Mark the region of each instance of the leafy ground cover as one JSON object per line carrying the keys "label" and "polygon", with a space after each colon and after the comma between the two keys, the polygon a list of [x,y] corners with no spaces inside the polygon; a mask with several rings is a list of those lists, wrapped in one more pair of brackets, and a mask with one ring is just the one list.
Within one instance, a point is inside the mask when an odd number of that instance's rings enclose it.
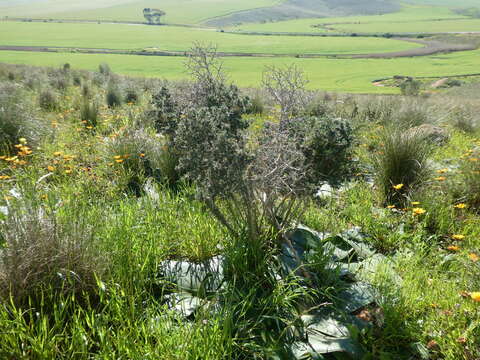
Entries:
{"label": "leafy ground cover", "polygon": [[[300,320],[307,321],[315,310],[335,310],[344,315],[309,332],[308,340],[318,350],[324,333],[350,315],[339,305],[343,290],[351,286],[351,276],[371,285],[379,295],[352,315],[369,326],[355,332],[353,326],[340,336],[342,354],[324,354],[325,359],[352,358],[350,345],[355,343],[363,355],[352,359],[476,359],[480,354],[480,280],[479,172],[479,129],[477,87],[470,87],[424,98],[380,96],[344,96],[324,93],[294,92],[308,102],[294,115],[299,124],[313,118],[325,125],[329,117],[346,121],[351,129],[336,130],[328,142],[307,140],[305,147],[326,146],[326,150],[342,149],[342,131],[351,131],[350,153],[342,159],[351,170],[341,188],[323,186],[316,196],[310,192],[299,220],[311,230],[300,230],[313,250],[304,259],[306,267],[299,277],[296,264],[290,277],[253,273],[257,266],[266,271],[265,260],[276,261],[247,237],[239,242],[202,200],[203,182],[170,183],[161,181],[168,174],[170,150],[195,134],[198,140],[213,133],[198,133],[183,125],[189,115],[184,97],[192,84],[119,77],[105,64],[95,73],[78,71],[70,65],[52,69],[1,65],[0,70],[0,128],[13,138],[1,138],[0,169],[0,326],[0,356],[20,359],[89,358],[204,359],[282,358],[298,334]],[[187,320],[168,300],[175,286],[159,269],[173,261],[197,263],[219,256],[228,257],[228,280],[220,301],[206,294],[195,294],[206,302]],[[238,109],[228,114],[245,126],[249,147],[262,146],[261,134],[285,119],[284,112],[265,92],[257,94],[257,112],[238,117]],[[413,172],[414,182],[391,167],[405,153],[420,156],[410,144],[422,144],[427,161],[412,162],[406,157],[403,169]],[[216,204],[222,213],[242,211],[231,207],[228,194]],[[222,103],[222,115],[236,95],[232,87]],[[321,280],[315,288],[303,278],[304,270]],[[258,244],[270,244],[277,238],[267,232],[267,243],[254,237]],[[333,250],[337,265],[331,269],[330,253],[319,248]],[[41,106],[46,92],[51,92],[50,106]],[[387,142],[390,131],[397,131],[394,146]],[[269,153],[286,147],[267,143]],[[200,141],[190,145],[195,151],[205,145]],[[177,143],[168,141],[175,127]],[[97,105],[85,112],[85,102]],[[116,93],[118,103],[107,101]],[[204,161],[206,153],[192,160]],[[281,251],[272,246],[273,256]],[[204,168],[199,173],[211,176]],[[363,263],[356,271],[352,265]]]}

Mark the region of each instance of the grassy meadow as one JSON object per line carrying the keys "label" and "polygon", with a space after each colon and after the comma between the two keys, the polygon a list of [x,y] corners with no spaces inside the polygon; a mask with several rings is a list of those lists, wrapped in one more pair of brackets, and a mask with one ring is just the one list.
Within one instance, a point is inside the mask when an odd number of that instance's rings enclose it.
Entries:
{"label": "grassy meadow", "polygon": [[[480,49],[411,57],[355,58],[357,54],[380,54],[418,49],[420,38],[434,44],[480,44],[478,34],[441,35],[404,40],[385,35],[390,32],[480,32],[480,21],[457,8],[478,7],[478,0],[404,0],[396,13],[378,15],[269,21],[269,6],[273,18],[292,18],[281,11],[336,11],[342,15],[359,6],[357,0],[344,0],[340,11],[328,0],[317,3],[304,0],[96,0],[0,0],[0,360],[106,359],[160,360],[480,360]],[[259,8],[257,23],[240,23],[225,30],[206,26],[207,21]],[[166,11],[162,26],[141,24],[146,6]],[[328,34],[334,32],[377,33],[383,36],[309,36],[292,33]],[[152,56],[153,51],[177,52],[171,56]],[[235,31],[265,33],[246,36]],[[85,53],[96,48],[106,53]],[[372,0],[371,7],[386,5]]]}
{"label": "grassy meadow", "polygon": [[[373,85],[372,81],[397,75],[412,76],[436,76],[441,77],[471,73],[478,73],[479,50],[440,55],[411,58],[381,59],[344,59],[326,58],[306,59],[284,58],[254,58],[236,57],[224,59],[226,73],[231,79],[243,87],[258,87],[260,83],[265,66],[272,65],[278,66],[294,63],[301,67],[309,77],[310,82],[308,86],[312,89],[324,89],[330,91],[361,93],[386,93],[397,94],[401,91],[397,88],[379,87]],[[65,61],[80,69],[95,70],[101,62],[108,63],[116,72],[135,76],[155,77],[173,80],[177,80],[188,77],[183,66],[186,59],[179,57],[159,57],[126,55],[55,53],[15,52],[1,51],[0,56],[4,63],[28,64],[38,66],[60,66]]]}
{"label": "grassy meadow", "polygon": [[155,48],[166,51],[188,51],[194,42],[217,44],[218,51],[241,53],[299,54],[353,54],[391,52],[411,49],[421,45],[398,40],[367,38],[324,38],[287,36],[283,37],[238,35],[218,32],[212,29],[194,29],[182,27],[111,24],[73,24],[0,22],[0,45],[35,46],[55,46],[106,49],[120,49],[141,50],[147,48]]}
{"label": "grassy meadow", "polygon": [[[76,63],[54,68],[0,65],[0,305],[0,357],[8,359],[303,359],[294,349],[305,317],[336,313],[339,319],[356,318],[347,335],[330,341],[340,345],[340,352],[311,355],[327,359],[422,359],[471,360],[480,357],[480,309],[479,142],[480,130],[478,84],[428,96],[361,96],[307,91],[301,86],[290,88],[298,102],[294,111],[276,102],[267,88],[237,92],[219,80],[212,93],[199,91],[209,76],[195,75],[190,83],[118,76],[113,54],[109,66],[103,65],[94,72],[79,70]],[[295,152],[296,132],[286,140],[274,131],[279,123],[291,119],[316,122],[307,132],[318,134],[302,145],[319,151],[314,163],[321,167],[314,184],[321,185],[333,156],[334,168],[346,171],[331,178],[341,183],[317,198],[311,190],[286,197],[284,192],[271,192],[274,186],[297,179],[288,166],[278,173],[268,160],[270,155],[282,164]],[[182,286],[160,271],[167,261],[189,261],[196,265],[218,255],[225,258],[225,284],[214,293],[199,290],[193,299],[199,302],[192,313],[169,302]],[[297,200],[301,210],[279,229],[268,222],[269,203],[243,196],[241,187],[230,188],[215,171],[243,180],[232,168],[244,150],[252,157],[255,182],[245,182],[277,204]],[[300,272],[294,268],[285,274],[278,266],[279,256],[297,222],[307,225],[311,243]],[[377,295],[352,313],[340,301],[346,289],[360,281],[373,287]],[[239,120],[246,145],[239,136],[223,141],[232,127],[216,132],[209,127]],[[343,239],[356,246],[341,263],[331,263],[350,248],[337,248]],[[227,146],[236,143],[235,151],[215,151],[203,137]],[[239,112],[235,98],[253,102]],[[222,185],[222,197],[204,197]],[[253,225],[244,211],[264,220]],[[315,342],[318,332],[308,336],[315,348],[323,348]],[[89,55],[72,55],[72,59],[99,59]],[[332,331],[322,322],[316,324],[318,331]],[[224,96],[218,105],[214,102],[215,96]],[[349,229],[352,237],[338,234]],[[193,168],[183,167],[190,160]]]}
{"label": "grassy meadow", "polygon": [[[456,20],[462,21],[471,19],[455,13],[450,9],[446,7],[417,6],[409,5],[403,7],[400,11],[396,12],[379,15],[361,16],[337,17],[314,19],[302,19],[274,22],[241,24],[232,29],[236,30],[258,32],[292,32],[307,33],[328,32],[327,29],[316,25],[326,24],[330,27],[336,29],[341,24],[345,27],[349,26],[365,25],[376,26],[374,32],[388,32],[388,30],[382,31],[385,27],[397,25],[399,26],[404,25],[400,32],[409,32],[410,30],[406,24],[411,22],[418,23],[426,22],[425,28],[427,28],[427,24],[437,20]],[[333,29],[328,31],[335,32]]]}

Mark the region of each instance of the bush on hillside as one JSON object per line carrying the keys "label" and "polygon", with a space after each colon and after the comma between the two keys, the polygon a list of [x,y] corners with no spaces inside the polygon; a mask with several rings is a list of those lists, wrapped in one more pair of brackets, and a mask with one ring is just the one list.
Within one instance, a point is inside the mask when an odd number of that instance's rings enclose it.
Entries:
{"label": "bush on hillside", "polygon": [[400,86],[401,91],[402,95],[411,96],[415,96],[419,95],[422,87],[422,83],[420,81],[413,79],[407,79],[407,80],[401,83]]}
{"label": "bush on hillside", "polygon": [[337,184],[353,173],[353,163],[352,161],[354,140],[352,127],[348,121],[341,119],[325,118],[315,118],[310,123],[310,129],[306,135],[303,147],[307,163],[308,163],[312,179],[316,183],[323,181],[327,181],[333,184]]}

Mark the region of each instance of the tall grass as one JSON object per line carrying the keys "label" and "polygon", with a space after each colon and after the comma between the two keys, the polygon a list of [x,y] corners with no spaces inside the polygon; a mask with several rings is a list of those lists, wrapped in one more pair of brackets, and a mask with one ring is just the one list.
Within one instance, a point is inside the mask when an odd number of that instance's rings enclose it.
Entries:
{"label": "tall grass", "polygon": [[382,145],[373,157],[373,163],[375,171],[376,183],[384,202],[393,205],[399,205],[404,207],[415,191],[420,189],[428,180],[429,170],[428,163],[428,159],[432,149],[431,145],[427,143],[424,135],[421,131],[416,130],[405,132],[401,130],[390,129],[386,129],[382,138]]}

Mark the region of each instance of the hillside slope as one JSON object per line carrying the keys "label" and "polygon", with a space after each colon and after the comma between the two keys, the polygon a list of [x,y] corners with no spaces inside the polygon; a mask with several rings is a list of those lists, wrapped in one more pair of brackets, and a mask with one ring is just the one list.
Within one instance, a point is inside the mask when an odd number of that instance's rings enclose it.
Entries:
{"label": "hillside slope", "polygon": [[382,14],[399,10],[401,6],[394,0],[288,0],[280,4],[268,7],[237,12],[230,15],[211,19],[205,23],[212,26],[228,26],[241,23],[253,22],[277,21],[300,18],[323,17],[357,15]]}

